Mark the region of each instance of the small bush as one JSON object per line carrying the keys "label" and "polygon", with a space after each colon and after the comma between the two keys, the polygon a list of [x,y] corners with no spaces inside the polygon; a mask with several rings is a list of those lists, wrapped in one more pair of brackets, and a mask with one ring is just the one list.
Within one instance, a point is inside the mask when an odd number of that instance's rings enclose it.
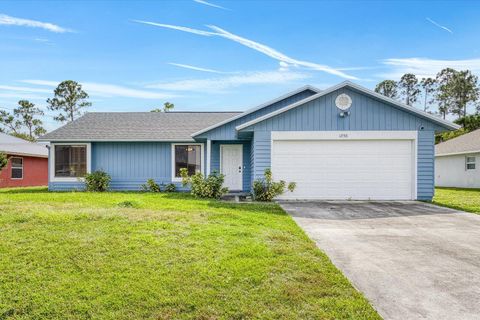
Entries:
{"label": "small bush", "polygon": [[295,191],[296,186],[296,182],[290,182],[287,186],[287,183],[282,180],[278,182],[273,181],[271,169],[265,169],[264,174],[264,179],[255,180],[253,184],[253,195],[255,200],[260,201],[272,201],[276,197],[284,193],[285,193],[286,189],[291,192]]}
{"label": "small bush", "polygon": [[125,201],[118,203],[117,206],[124,208],[138,208],[139,206],[138,202],[134,201]]}
{"label": "small bush", "polygon": [[199,198],[209,198],[218,199],[228,192],[228,188],[222,187],[224,180],[224,175],[214,171],[206,178],[204,178],[203,174],[199,172],[192,176],[188,176],[188,172],[185,168],[180,170],[180,174],[182,178],[182,185],[185,186],[189,184],[191,185],[191,194]]}
{"label": "small bush", "polygon": [[146,183],[141,186],[142,191],[149,192],[161,192],[161,188],[160,187],[154,180],[155,179],[148,179]]}
{"label": "small bush", "polygon": [[176,190],[176,185],[172,183],[168,183],[170,184],[165,185],[164,191],[168,193],[175,192]]}
{"label": "small bush", "polygon": [[101,170],[98,170],[91,173],[85,175],[85,177],[86,191],[97,192],[103,192],[108,190],[111,179],[111,177],[105,172]]}
{"label": "small bush", "polygon": [[435,142],[436,144],[450,140],[458,137],[469,132],[462,128],[459,129],[454,131],[449,131],[437,134],[435,137]]}

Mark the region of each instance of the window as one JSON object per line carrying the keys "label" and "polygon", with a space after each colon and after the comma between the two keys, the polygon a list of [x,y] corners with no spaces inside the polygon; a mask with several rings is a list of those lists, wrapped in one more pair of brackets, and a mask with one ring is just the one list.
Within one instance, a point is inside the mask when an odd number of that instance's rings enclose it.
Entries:
{"label": "window", "polygon": [[202,156],[201,152],[201,145],[173,145],[174,160],[174,178],[180,178],[180,169],[187,168],[189,176],[201,171]]}
{"label": "window", "polygon": [[11,178],[14,179],[23,179],[23,158],[13,157],[11,159]]}
{"label": "window", "polygon": [[476,168],[476,157],[471,156],[467,156],[466,159],[466,170],[475,170]]}
{"label": "window", "polygon": [[76,177],[74,178],[83,177],[87,172],[87,145],[55,145],[54,150],[54,176],[57,177]]}

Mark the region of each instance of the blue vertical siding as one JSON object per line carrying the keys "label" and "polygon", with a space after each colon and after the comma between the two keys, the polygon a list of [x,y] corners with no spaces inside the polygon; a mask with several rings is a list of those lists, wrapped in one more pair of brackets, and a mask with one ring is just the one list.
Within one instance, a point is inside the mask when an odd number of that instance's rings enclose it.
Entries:
{"label": "blue vertical siding", "polygon": [[431,200],[434,195],[434,148],[435,136],[433,131],[418,131],[417,150],[417,198],[420,200]]}
{"label": "blue vertical siding", "polygon": [[96,142],[92,144],[92,170],[102,170],[108,173],[111,177],[111,188],[114,190],[139,190],[141,185],[151,178],[155,180],[158,184],[171,182],[171,143],[155,142]]}
{"label": "blue vertical siding", "polygon": [[237,134],[235,128],[237,126],[274,111],[296,102],[304,99],[310,96],[315,94],[315,92],[307,89],[301,92],[282,100],[272,104],[245,116],[235,120],[226,124],[195,137],[197,139],[226,140],[237,140]]}
{"label": "blue vertical siding", "polygon": [[253,138],[254,151],[253,166],[252,170],[253,174],[252,175],[254,180],[262,178],[264,173],[265,169],[270,168],[271,164],[271,136],[270,132],[255,132],[254,139]]}
{"label": "blue vertical siding", "polygon": [[[258,123],[242,130],[243,131],[254,131],[255,133],[259,131],[312,131],[357,130],[418,130],[422,125],[425,131],[443,131],[445,129],[426,119],[423,119],[411,113],[347,88],[344,88],[318,98],[303,105]],[[335,105],[335,98],[341,93],[345,93],[351,96],[352,100],[352,106],[350,109],[351,115],[343,118],[338,115],[340,111]]]}
{"label": "blue vertical siding", "polygon": [[243,191],[249,192],[251,188],[251,145],[250,141],[213,141],[211,145],[211,171],[215,170],[220,173],[220,144],[242,144],[243,146]]}
{"label": "blue vertical siding", "polygon": [[249,161],[250,169],[250,186],[253,186],[253,182],[255,178],[254,171],[254,159],[255,155],[254,152],[255,148],[255,144],[252,142],[250,146],[250,157]]}
{"label": "blue vertical siding", "polygon": [[77,181],[75,182],[49,182],[48,185],[48,189],[51,191],[84,191],[85,189],[85,185],[83,182]]}

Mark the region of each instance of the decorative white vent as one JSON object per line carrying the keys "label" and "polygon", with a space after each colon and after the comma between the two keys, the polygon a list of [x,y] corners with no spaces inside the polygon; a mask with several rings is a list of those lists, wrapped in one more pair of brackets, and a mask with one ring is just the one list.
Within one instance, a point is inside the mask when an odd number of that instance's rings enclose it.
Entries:
{"label": "decorative white vent", "polygon": [[339,95],[338,95],[335,100],[336,107],[343,111],[345,111],[349,109],[351,107],[352,101],[351,97],[348,95],[343,93]]}

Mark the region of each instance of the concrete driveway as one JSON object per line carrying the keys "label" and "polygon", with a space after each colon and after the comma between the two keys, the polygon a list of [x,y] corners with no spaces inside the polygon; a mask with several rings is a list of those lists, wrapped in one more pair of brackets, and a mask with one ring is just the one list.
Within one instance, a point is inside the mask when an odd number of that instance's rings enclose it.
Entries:
{"label": "concrete driveway", "polygon": [[357,289],[363,292],[384,319],[480,319],[480,216],[418,202],[324,202],[283,202],[281,205],[343,272]]}

